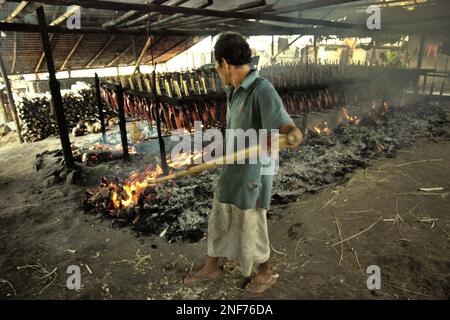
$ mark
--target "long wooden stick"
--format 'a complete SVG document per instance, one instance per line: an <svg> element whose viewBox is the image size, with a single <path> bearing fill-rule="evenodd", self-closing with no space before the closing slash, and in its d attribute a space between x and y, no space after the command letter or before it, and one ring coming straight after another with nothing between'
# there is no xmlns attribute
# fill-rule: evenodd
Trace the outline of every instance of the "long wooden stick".
<svg viewBox="0 0 450 320"><path fill-rule="evenodd" d="M220 157L214 160L201 164L194 166L188 169L172 173L166 176L155 178L148 178L147 182L151 184L159 184L167 182L182 177L199 173L207 170L211 170L224 165L228 163L236 163L236 160L240 160L247 159L252 155L258 155L261 146L257 145L252 147L241 150L225 156ZM279 149L291 148L296 145L297 140L294 135L287 135L279 134Z"/></svg>

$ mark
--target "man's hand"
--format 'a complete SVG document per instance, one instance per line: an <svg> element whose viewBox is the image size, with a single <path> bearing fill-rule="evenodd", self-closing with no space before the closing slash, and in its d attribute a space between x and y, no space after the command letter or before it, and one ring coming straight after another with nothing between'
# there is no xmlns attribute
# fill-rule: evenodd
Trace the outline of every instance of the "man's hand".
<svg viewBox="0 0 450 320"><path fill-rule="evenodd" d="M301 132L292 122L288 124L284 125L278 129L279 134L283 134L292 136L294 143L292 146L294 148L298 147L302 143L303 139ZM278 139L278 135L270 135L270 134L262 138L267 140L267 148L263 148L263 152L267 152L271 157L274 160L278 158L279 150L279 144L272 146L272 139Z"/></svg>
<svg viewBox="0 0 450 320"><path fill-rule="evenodd" d="M296 148L297 147L302 143L303 139L303 137L301 131L296 127L294 123L289 123L284 125L279 128L279 133L281 134L292 135L294 138L294 143L292 147Z"/></svg>

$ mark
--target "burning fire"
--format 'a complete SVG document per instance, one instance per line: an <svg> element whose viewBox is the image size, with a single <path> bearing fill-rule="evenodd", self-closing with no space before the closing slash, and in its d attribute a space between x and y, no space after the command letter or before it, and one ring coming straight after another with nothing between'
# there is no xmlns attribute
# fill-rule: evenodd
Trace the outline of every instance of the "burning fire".
<svg viewBox="0 0 450 320"><path fill-rule="evenodd" d="M313 128L314 132L319 135L322 134L330 134L331 132L331 131L328 127L327 121L326 123L324 120L323 124L320 125Z"/></svg>
<svg viewBox="0 0 450 320"><path fill-rule="evenodd" d="M123 184L112 182L109 183L109 187L114 191L112 197L111 196L112 204L115 209L126 208L132 205L138 205L139 197L150 184L149 181L163 175L163 170L159 164L154 168L148 168L141 172L136 172L126 179ZM197 159L203 156L203 153L200 152L192 154L186 153L181 153L174 159L167 159L168 166L173 169L179 169L190 165Z"/></svg>
<svg viewBox="0 0 450 320"><path fill-rule="evenodd" d="M347 120L350 123L357 125L360 123L360 118L357 116L353 116L349 115L349 114L346 108L344 106L342 109L342 113L343 115Z"/></svg>

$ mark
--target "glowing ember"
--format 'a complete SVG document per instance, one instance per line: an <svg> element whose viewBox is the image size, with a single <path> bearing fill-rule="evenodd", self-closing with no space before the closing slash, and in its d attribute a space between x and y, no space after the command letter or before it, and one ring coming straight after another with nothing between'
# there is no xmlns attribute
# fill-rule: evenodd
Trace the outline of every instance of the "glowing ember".
<svg viewBox="0 0 450 320"><path fill-rule="evenodd" d="M331 129L328 128L327 122L324 121L323 124L320 125L313 128L314 132L319 135L322 134L329 134L331 133Z"/></svg>
<svg viewBox="0 0 450 320"><path fill-rule="evenodd" d="M341 111L343 115L349 123L351 123L357 125L360 123L360 118L357 116L353 116L349 115L349 114L346 108L344 106Z"/></svg>

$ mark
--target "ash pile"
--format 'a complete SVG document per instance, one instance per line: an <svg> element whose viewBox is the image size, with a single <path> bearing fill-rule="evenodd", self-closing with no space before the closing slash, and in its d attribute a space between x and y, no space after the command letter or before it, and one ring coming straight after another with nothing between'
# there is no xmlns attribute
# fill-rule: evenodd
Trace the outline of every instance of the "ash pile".
<svg viewBox="0 0 450 320"><path fill-rule="evenodd" d="M306 192L314 192L326 187L347 181L351 172L357 168L367 167L372 159L383 156L394 157L397 150L411 146L417 136L441 136L447 133L448 118L446 108L438 106L416 105L406 108L384 108L380 111L374 108L368 116L361 119L358 123L342 123L332 130L325 130L320 133L313 130L308 133L303 144L298 150L280 152L280 169L275 177L272 200L272 205L285 204L295 201ZM207 229L207 218L212 206L213 197L220 169L185 178L161 185L146 187L145 178L149 176L155 177L162 174L159 167L134 174L121 182L118 178L102 179L100 187L87 191L86 198L83 202L83 207L86 212L103 216L112 219L112 225L117 227L130 226L139 235L158 235L170 241L198 241L203 238ZM127 199L124 203L117 199Z"/></svg>

